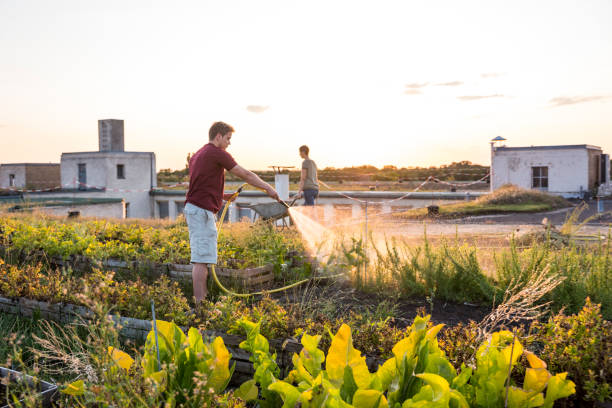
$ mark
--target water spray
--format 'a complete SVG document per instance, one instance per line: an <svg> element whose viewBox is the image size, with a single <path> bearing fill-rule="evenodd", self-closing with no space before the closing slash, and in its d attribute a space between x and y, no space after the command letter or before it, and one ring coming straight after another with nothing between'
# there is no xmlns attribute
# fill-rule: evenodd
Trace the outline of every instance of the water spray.
<svg viewBox="0 0 612 408"><path fill-rule="evenodd" d="M269 290L250 293L237 293L225 287L220 281L216 273L215 265L212 263L211 268L212 275L215 282L222 291L232 296L239 297L248 297L256 295L263 295L267 293L275 293L287 290L298 286L315 279L321 279L332 278L340 276L341 274L329 276L314 277L310 279L305 279L283 287ZM240 186L237 191L233 194L224 207L217 225L217 235L220 233L222 225L229 207L230 203L238 197L246 183ZM290 205L280 199L281 204L286 207L285 211L288 216ZM292 201L291 205L293 205L297 199L297 197Z"/></svg>

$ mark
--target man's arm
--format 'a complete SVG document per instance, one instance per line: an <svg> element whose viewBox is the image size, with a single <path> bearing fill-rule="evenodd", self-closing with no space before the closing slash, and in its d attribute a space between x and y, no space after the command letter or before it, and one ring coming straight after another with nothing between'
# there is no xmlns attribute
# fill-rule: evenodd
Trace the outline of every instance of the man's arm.
<svg viewBox="0 0 612 408"><path fill-rule="evenodd" d="M250 171L245 169L239 165L235 165L230 171L234 175L235 175L253 186L257 188L263 189L270 197L278 201L280 201L278 194L272 186L265 182L258 176L254 173Z"/></svg>

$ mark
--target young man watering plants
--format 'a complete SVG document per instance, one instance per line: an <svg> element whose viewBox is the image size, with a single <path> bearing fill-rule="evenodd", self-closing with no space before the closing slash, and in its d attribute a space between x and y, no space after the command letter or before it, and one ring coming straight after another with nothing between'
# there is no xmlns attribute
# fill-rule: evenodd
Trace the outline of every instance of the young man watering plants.
<svg viewBox="0 0 612 408"><path fill-rule="evenodd" d="M317 174L317 168L315 162L309 158L309 147L303 144L299 149L300 156L303 160L300 180L298 197L304 197L305 202L304 205L310 206L314 206L316 197L318 197L319 189Z"/></svg>
<svg viewBox="0 0 612 408"><path fill-rule="evenodd" d="M188 226L190 239L192 271L193 291L196 303L202 301L207 295L208 264L217 264L217 233L215 215L220 209L224 200L231 200L232 194L224 194L225 169L253 186L264 190L273 199L280 201L278 194L273 187L259 178L256 174L241 167L226 150L230 143L231 138L234 131L233 127L223 122L214 122L209 131L209 143L205 145L192 156L189 162L189 169L190 181L185 203L184 213Z"/></svg>

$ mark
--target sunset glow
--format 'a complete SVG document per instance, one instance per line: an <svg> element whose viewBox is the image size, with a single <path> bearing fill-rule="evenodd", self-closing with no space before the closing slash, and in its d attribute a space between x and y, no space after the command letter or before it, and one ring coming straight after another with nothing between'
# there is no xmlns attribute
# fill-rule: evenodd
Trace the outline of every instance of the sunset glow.
<svg viewBox="0 0 612 408"><path fill-rule="evenodd" d="M438 2L288 1L159 2L143 1L27 1L5 0L0 3L0 113L0 162L59 162L61 152L97 150L97 119L109 118L125 119L126 150L156 152L158 168L184 168L186 155L206 143L210 123L222 119L237 128L229 150L243 167L263 169L270 165L299 165L298 146L308 144L319 167L361 165L427 166L466 160L489 165L489 139L502 134L510 145L593 144L612 152L612 3L608 1L442 1Z"/></svg>

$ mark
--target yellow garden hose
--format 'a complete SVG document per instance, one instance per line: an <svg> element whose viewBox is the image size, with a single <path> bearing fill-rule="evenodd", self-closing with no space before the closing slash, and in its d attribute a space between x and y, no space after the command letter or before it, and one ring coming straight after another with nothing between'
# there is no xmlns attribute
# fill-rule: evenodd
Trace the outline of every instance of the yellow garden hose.
<svg viewBox="0 0 612 408"><path fill-rule="evenodd" d="M241 297L247 297L257 295L262 295L266 293L274 293L284 291L300 285L310 281L310 279L305 279L294 283L290 285L279 288L251 293L237 293L232 291L224 286L220 281L217 276L214 263L211 265L212 275L214 280L221 290L232 296ZM246 184L246 183L239 187L239 188L232 196L227 202L222 212L219 220L217 226L217 234L219 235L226 214L230 204L240 193L242 189Z"/></svg>

